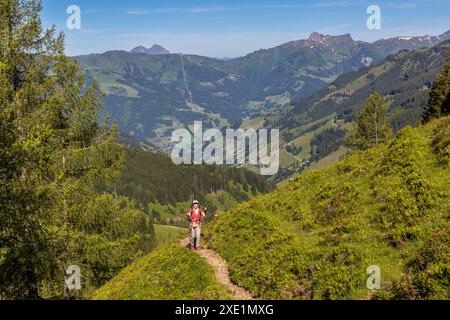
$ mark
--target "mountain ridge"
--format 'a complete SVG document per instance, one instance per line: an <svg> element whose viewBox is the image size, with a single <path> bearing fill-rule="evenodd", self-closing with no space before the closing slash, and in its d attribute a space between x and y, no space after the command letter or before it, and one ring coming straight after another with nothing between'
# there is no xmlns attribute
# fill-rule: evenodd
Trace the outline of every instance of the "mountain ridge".
<svg viewBox="0 0 450 320"><path fill-rule="evenodd" d="M169 51L160 45L156 44L153 45L153 46L149 48L145 48L144 46L138 46L134 48L129 52L131 53L141 53L149 55L169 54L170 54L170 51Z"/></svg>
<svg viewBox="0 0 450 320"><path fill-rule="evenodd" d="M390 143L353 154L333 165L303 174L268 194L256 197L226 212L220 212L216 218L203 229L208 248L217 251L227 263L233 283L245 289L258 299L448 299L448 265L450 261L449 220L449 155L444 149L449 143L450 117L438 119L418 128L405 127ZM161 298L184 299L194 296L198 299L227 298L214 280L212 270L186 249L174 244L156 250L123 270L94 294L93 299L150 299ZM381 270L382 280L378 291L367 287L368 269L374 266ZM194 281L188 281L192 269L179 261L204 269L206 282L194 277Z"/></svg>
<svg viewBox="0 0 450 320"><path fill-rule="evenodd" d="M360 152L356 152L338 162L323 169L310 171L284 183L274 192L255 198L219 215L204 231L209 246L218 252L228 262L232 280L261 299L449 299L447 270L450 259L449 222L449 154L438 151L449 144L450 116L416 128L404 127L390 143ZM374 291L367 287L367 268L377 265L383 277L380 290Z"/></svg>
<svg viewBox="0 0 450 320"><path fill-rule="evenodd" d="M244 119L284 108L292 101L307 97L324 88L340 76L381 62L386 58L385 54L405 48L416 47L424 43L415 40L389 41L380 41L376 45L354 40L350 35L334 36L312 33L309 39L288 42L269 49L261 49L242 57L226 61L196 55L176 54L151 55L128 53L124 51L110 51L102 54L74 57L82 65L89 79L97 79L106 95L104 111L110 114L113 120L118 123L123 132L139 140L150 141L163 150L170 150L170 133L172 129L190 125L195 120L203 121L206 127L222 128L231 126L238 127ZM446 38L450 33L446 31L440 39Z"/></svg>
<svg viewBox="0 0 450 320"><path fill-rule="evenodd" d="M329 155L331 159L337 160L344 154L342 134L345 134L345 129L354 119L357 111L361 109L368 96L374 92L378 92L386 98L389 106L387 116L392 128L397 131L406 125L417 126L421 121L423 111L428 102L429 94L435 78L445 63L445 57L450 48L450 39L430 48L423 48L412 51L404 50L388 56L383 62L339 76L335 81L310 96L291 102L290 106L282 110L278 110L270 116L265 116L265 127L280 129L284 144L291 150L299 150L301 156L297 157L305 161L318 160L317 155L313 153L319 148L327 151L320 153L320 157L325 157ZM297 163L293 159L285 163L277 179L285 178L291 175L310 168L309 164L305 166Z"/></svg>

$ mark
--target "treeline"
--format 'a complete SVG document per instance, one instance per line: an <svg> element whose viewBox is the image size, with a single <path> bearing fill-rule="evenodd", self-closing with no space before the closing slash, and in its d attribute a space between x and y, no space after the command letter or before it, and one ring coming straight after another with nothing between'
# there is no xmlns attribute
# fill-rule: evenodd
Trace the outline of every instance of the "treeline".
<svg viewBox="0 0 450 320"><path fill-rule="evenodd" d="M226 192L239 202L248 200L250 194L264 193L270 191L273 187L264 177L243 168L208 165L174 165L169 156L159 152L149 152L127 147L125 165L121 172L121 176L111 184L107 185L103 184L100 189L130 197L138 201L145 209L149 203L158 203L164 205L170 204L174 206L179 202L197 199L211 210L216 209L209 202L206 196L212 193Z"/></svg>
<svg viewBox="0 0 450 320"><path fill-rule="evenodd" d="M378 92L387 99L389 106L387 117L394 132L407 125L415 126L420 124L423 112L426 108L433 82L445 62L445 55L449 48L450 42L446 41L430 49L421 49L409 52L405 50L390 56L381 64L366 68L340 76L330 85L307 98L292 102L293 109L287 116L280 119L275 126L290 129L302 126L326 117L335 112L346 122L355 121L357 113L362 107L368 96L374 92ZM364 84L357 90L353 92L353 84L356 80Z"/></svg>
<svg viewBox="0 0 450 320"><path fill-rule="evenodd" d="M346 131L342 129L338 128L328 128L323 131L315 136L311 141L311 156L310 160L314 162L319 160L324 157L338 150L344 140L346 135Z"/></svg>

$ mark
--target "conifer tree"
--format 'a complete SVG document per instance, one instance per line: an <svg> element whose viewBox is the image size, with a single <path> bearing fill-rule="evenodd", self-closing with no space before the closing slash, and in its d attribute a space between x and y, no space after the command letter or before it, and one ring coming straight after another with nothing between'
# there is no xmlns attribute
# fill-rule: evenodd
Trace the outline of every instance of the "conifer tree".
<svg viewBox="0 0 450 320"><path fill-rule="evenodd" d="M363 110L357 114L355 125L351 130L349 136L346 141L346 145L352 148L363 150L387 141L392 137L392 130L387 119L387 115L388 105L384 98L378 93L373 93L366 100Z"/></svg>
<svg viewBox="0 0 450 320"><path fill-rule="evenodd" d="M423 117L423 122L427 122L435 118L450 114L450 48L447 54L446 62L441 72L437 76L432 88L429 99L428 104L424 112Z"/></svg>
<svg viewBox="0 0 450 320"><path fill-rule="evenodd" d="M64 56L64 36L56 33L54 28L43 31L40 18L41 4L39 0L0 0L0 292L1 296L35 299L40 298L43 285L56 296L62 294L65 267L72 263L87 262L89 250L93 252L96 245L113 251L104 254L116 254L129 258L139 250L149 250L141 243L126 256L126 250L116 252L109 242L121 236L131 238L138 232L149 232L147 222L141 213L133 209L134 204L111 197L100 206L96 206L95 183L115 177L123 161L123 149L116 144L117 128L98 121L98 114L101 102L97 84L85 87L85 78L75 62ZM132 215L131 223L125 219L107 219L113 215ZM111 276L109 266L104 266L103 277ZM109 212L107 207L116 208L115 212ZM127 259L113 258L123 263ZM92 255L91 261L101 258ZM102 221L118 222L113 225ZM103 276L92 276L97 279Z"/></svg>

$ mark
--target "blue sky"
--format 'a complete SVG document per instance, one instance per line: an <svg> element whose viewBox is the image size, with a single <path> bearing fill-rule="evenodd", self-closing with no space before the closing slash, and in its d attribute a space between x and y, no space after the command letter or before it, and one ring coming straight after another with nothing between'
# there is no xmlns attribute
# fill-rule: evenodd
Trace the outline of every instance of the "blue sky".
<svg viewBox="0 0 450 320"><path fill-rule="evenodd" d="M333 35L349 33L357 40L374 41L379 39L402 35L438 35L450 29L450 0L415 0L408 1L390 0L386 1L364 0L321 0L317 1L289 0L213 0L207 1L165 0L43 0L44 9L42 15L45 26L56 25L58 29L66 34L67 54L72 55L102 52L115 49L129 50L138 45L150 46L155 43L162 45L172 52L192 53L214 57L232 57L241 56L261 48L269 48L285 42L304 38L314 31ZM382 26L381 30L370 30L365 26L368 16L366 12L368 5L377 5L381 8ZM69 16L66 12L68 5L78 5L81 10L81 30L67 30L66 21Z"/></svg>

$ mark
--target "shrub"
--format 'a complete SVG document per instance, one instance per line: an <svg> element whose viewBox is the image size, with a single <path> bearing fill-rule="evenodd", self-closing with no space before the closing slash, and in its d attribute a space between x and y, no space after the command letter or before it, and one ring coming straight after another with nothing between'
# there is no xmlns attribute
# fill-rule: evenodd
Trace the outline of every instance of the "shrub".
<svg viewBox="0 0 450 320"><path fill-rule="evenodd" d="M401 280L393 282L388 289L377 294L375 298L387 299L450 299L450 236L450 229L447 227L432 233L422 247L416 252L415 256L408 265L407 272Z"/></svg>
<svg viewBox="0 0 450 320"><path fill-rule="evenodd" d="M384 228L387 232L387 238L391 244L398 246L407 240L417 239L418 233L416 226L420 218L426 215L428 211L434 205L434 197L431 191L431 186L429 180L422 171L417 163L417 142L419 138L416 130L410 127L406 127L399 132L396 139L390 143L385 156L375 176L378 180L378 187L375 191L377 198L381 203L381 214L380 219Z"/></svg>
<svg viewBox="0 0 450 320"><path fill-rule="evenodd" d="M358 209L357 203L358 193L353 185L344 182L342 185L333 185L335 186L327 185L323 186L316 196L318 203L315 207L316 213L316 221L322 223L328 223L342 217L344 217L355 213Z"/></svg>
<svg viewBox="0 0 450 320"><path fill-rule="evenodd" d="M438 156L444 164L450 165L450 117L445 117L447 118L440 119L434 133L434 138L432 144Z"/></svg>
<svg viewBox="0 0 450 320"><path fill-rule="evenodd" d="M349 295L352 288L360 287L364 285L365 271L362 265L363 259L357 254L345 246L339 246L331 249L320 251L313 257L314 265L312 274L313 296L314 299L341 299Z"/></svg>

